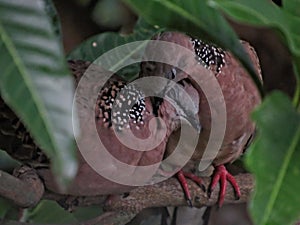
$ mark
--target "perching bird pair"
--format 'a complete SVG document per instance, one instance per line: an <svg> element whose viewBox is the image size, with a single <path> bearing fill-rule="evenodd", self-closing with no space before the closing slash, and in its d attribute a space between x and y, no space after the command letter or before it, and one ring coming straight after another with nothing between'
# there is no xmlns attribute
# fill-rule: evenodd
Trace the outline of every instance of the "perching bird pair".
<svg viewBox="0 0 300 225"><path fill-rule="evenodd" d="M167 101L155 98L142 98L142 94L132 86L127 87L128 93L119 104L128 104L128 101L135 101L134 107L125 114L120 115L111 109L116 98L116 94L125 87L126 82L119 78L113 77L99 93L95 110L95 118L88 118L96 121L96 125L100 138L111 154L124 163L134 166L147 166L158 162L171 153L178 142L180 117L184 117L193 124L198 118L201 126L198 143L189 164L196 164L196 168L207 144L211 128L211 112L207 100L201 89L188 74L173 67L161 63L145 62L141 64L140 77L159 76L176 80L191 97L193 105L189 105L185 102L181 102L180 95L175 100L179 112ZM240 191L234 179L225 169L224 164L232 162L239 157L253 135L255 128L249 117L251 111L261 101L255 85L245 70L231 54L211 45L177 32L165 32L154 37L153 39L175 43L188 49L195 53L195 61L213 72L221 88L225 100L227 121L224 139L217 155L213 162L215 170L210 191L214 188L220 179L221 187L219 204L222 204L226 188L226 179L234 186L238 197ZM104 178L96 173L86 161L79 154L80 163L78 173L73 183L65 193L73 195L92 195L121 193L129 190L133 187L116 183ZM159 145L150 151L134 151L118 141L112 129L116 128L121 132L129 128L138 138L147 138L150 134L149 125L150 121L154 122L158 128L161 121L152 119L158 115L166 124L167 134ZM191 204L192 200L186 183L185 176L190 178L201 184L200 179L185 169L178 171L178 178L182 185L189 203ZM14 155L17 149L25 150L24 138L14 138L0 147ZM75 77L77 83L90 64L79 61L74 61L69 63L71 70ZM59 192L50 171L46 169L39 169L40 174L43 178L48 189ZM260 69L257 57L251 46L247 43L243 42L246 51L249 55L259 75ZM1 113L1 120L9 124L15 123L17 118ZM33 142L29 144L32 148L35 155L40 155L39 150ZM12 129L9 134L10 137L18 134L21 129ZM2 125L0 135L7 140L7 132L2 130ZM0 108L5 109L3 102ZM200 77L205 74L198 73ZM155 139L161 139L158 135Z"/></svg>

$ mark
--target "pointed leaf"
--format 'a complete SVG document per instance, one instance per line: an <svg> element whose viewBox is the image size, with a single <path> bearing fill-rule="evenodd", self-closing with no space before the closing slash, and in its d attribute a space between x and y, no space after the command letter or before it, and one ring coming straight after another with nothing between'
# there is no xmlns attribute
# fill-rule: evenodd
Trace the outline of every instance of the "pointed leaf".
<svg viewBox="0 0 300 225"><path fill-rule="evenodd" d="M294 108L289 98L284 94L280 92L275 92L267 96L261 106L253 113L253 117L257 124L259 133L255 142L250 148L246 160L249 170L254 173L256 180L256 189L250 207L252 217L256 225L274 225L291 224L300 217L300 198L299 194L300 186L300 166L299 162L300 156L300 114Z"/></svg>
<svg viewBox="0 0 300 225"><path fill-rule="evenodd" d="M51 159L54 171L58 177L64 181L70 180L76 174L76 159L75 161L72 120L73 80L68 71L65 62L62 47L55 34L55 30L47 15L45 8L46 6L44 0L26 0L26 4L23 0L0 0L0 65L1 69L0 78L0 86L1 96L22 120L31 133L35 140Z"/></svg>

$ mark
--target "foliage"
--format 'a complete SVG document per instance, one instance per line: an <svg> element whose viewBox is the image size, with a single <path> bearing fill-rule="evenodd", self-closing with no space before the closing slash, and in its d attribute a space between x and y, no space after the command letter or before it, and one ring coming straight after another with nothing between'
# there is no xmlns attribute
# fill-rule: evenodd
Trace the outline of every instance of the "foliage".
<svg viewBox="0 0 300 225"><path fill-rule="evenodd" d="M247 159L247 164L256 177L256 189L254 197L250 207L255 224L291 224L299 217L300 205L300 198L297 197L300 186L300 164L297 162L300 157L300 114L296 111L288 97L280 92L274 92L265 98L264 102L257 108L253 114L253 118L257 123L259 130L255 143L250 147Z"/></svg>
<svg viewBox="0 0 300 225"><path fill-rule="evenodd" d="M81 221L90 219L95 217L102 213L101 207L97 206L81 207L76 208L74 212L69 212L65 210L59 205L55 202L48 200L42 200L38 206L33 209L29 209L24 213L23 220L29 222L37 224L52 224L56 223L63 224L72 224L77 223Z"/></svg>
<svg viewBox="0 0 300 225"><path fill-rule="evenodd" d="M0 61L2 72L0 76L0 88L1 96L22 120L36 141L45 152L51 159L53 166L53 170L61 184L65 184L73 178L76 172L77 163L75 158L72 122L73 81L68 72L64 58L61 44L58 40L57 35L57 30L48 15L49 11L45 2L41 0L29 0L25 4L21 1L0 0L0 44L1 52Z"/></svg>
<svg viewBox="0 0 300 225"><path fill-rule="evenodd" d="M68 59L81 59L87 61L94 61L103 54L114 48L130 42L146 40L150 39L154 34L163 30L156 26L149 24L142 19L140 19L136 24L132 34L128 35L122 35L118 33L114 32L107 32L92 36L87 40L82 43L69 53ZM139 69L139 65L135 64L128 67L123 68L122 70L118 72L119 75L129 79L138 73ZM137 46L138 48L142 46Z"/></svg>

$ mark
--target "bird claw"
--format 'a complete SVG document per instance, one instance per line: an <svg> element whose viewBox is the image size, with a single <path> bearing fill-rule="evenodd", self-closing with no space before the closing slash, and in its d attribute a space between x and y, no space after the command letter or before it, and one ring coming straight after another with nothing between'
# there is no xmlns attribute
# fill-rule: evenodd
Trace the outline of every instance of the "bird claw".
<svg viewBox="0 0 300 225"><path fill-rule="evenodd" d="M201 178L192 173L184 172L181 170L177 173L177 177L183 189L185 196L187 200L188 205L191 207L193 207L192 200L189 188L187 182L186 178L188 178L195 182L205 193L206 189L202 182Z"/></svg>
<svg viewBox="0 0 300 225"><path fill-rule="evenodd" d="M188 206L192 208L193 206L192 200L191 199L187 199L187 202Z"/></svg>
<svg viewBox="0 0 300 225"><path fill-rule="evenodd" d="M227 182L231 183L235 192L235 199L237 200L241 197L240 189L235 179L227 170L224 165L219 165L221 166L217 166L214 174L213 177L210 187L207 192L208 197L210 198L212 192L218 183L219 181L220 183L220 192L219 196L218 205L220 207L223 205L225 197L226 192ZM193 207L192 200L189 188L187 182L186 178L190 179L200 186L200 187L205 193L206 189L202 182L201 178L192 173L182 172L184 171L180 171L177 173L177 177L179 181L182 186L187 202L190 207Z"/></svg>
<svg viewBox="0 0 300 225"><path fill-rule="evenodd" d="M213 178L210 187L208 191L208 196L210 197L212 192L216 186L219 181L220 181L220 192L219 196L218 205L220 207L223 205L225 197L226 191L227 181L229 181L233 187L233 188L235 192L235 197L237 201L240 197L241 196L240 189L235 179L227 170L224 165L221 165L216 167L216 170L213 176Z"/></svg>

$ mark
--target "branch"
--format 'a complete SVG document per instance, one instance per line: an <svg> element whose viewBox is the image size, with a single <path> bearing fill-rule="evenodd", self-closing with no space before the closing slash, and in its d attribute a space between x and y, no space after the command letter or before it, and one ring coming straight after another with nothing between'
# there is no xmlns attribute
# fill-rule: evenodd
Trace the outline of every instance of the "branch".
<svg viewBox="0 0 300 225"><path fill-rule="evenodd" d="M44 193L44 186L42 182L36 173L34 169L24 166L15 171L13 176L3 171L0 171L0 196L12 201L15 205L26 208L35 206L39 202L42 197Z"/></svg>
<svg viewBox="0 0 300 225"><path fill-rule="evenodd" d="M113 225L119 225L127 223L133 218L142 210L146 208L155 207L180 206L188 206L181 187L179 183L174 177L169 180L150 186L139 187L133 190L127 195L118 195L110 196L106 202L106 210L110 211L92 220L85 222L79 225L94 225L98 224ZM241 197L239 200L235 200L235 195L232 187L228 184L224 204L231 203L241 203L246 202L249 198L250 194L254 187L254 180L251 174L241 174L234 177L240 185L241 193ZM193 203L194 207L212 206L217 203L218 199L219 187L216 188L209 199L207 194L192 181L188 181L189 187L194 200ZM207 188L211 178L203 178L203 182Z"/></svg>
<svg viewBox="0 0 300 225"><path fill-rule="evenodd" d="M105 202L106 196L69 196L46 192L43 198L54 200L67 209L72 210L78 206L99 205L104 205L107 212L98 217L91 220L80 223L78 225L92 225L96 224L115 225L123 224L130 221L140 212L145 208L175 206L188 206L180 184L174 177L158 184L134 188L130 193L121 195L111 195ZM20 179L14 177L4 172L0 172L0 194L14 201L17 205L25 207L31 206L39 200L41 196L41 192L37 191L41 181L34 176L32 169L19 175ZM254 180L251 174L240 174L234 177L240 185L241 193L241 198L235 201L235 195L232 187L229 183L227 186L224 204L233 203L241 203L246 202L249 198L250 194L254 187ZM194 207L212 206L218 202L219 185L218 185L209 198L206 193L196 184L188 179L189 186L193 200ZM203 183L207 188L211 180L210 178L203 178ZM5 191L3 192L4 187L6 187Z"/></svg>
<svg viewBox="0 0 300 225"><path fill-rule="evenodd" d="M137 212L137 213L146 208L155 207L178 206L187 206L184 194L179 183L174 177L168 180L154 185L139 187L131 191L127 197L118 195L110 196L106 203L106 210L111 211L126 211ZM240 185L241 193L241 197L239 200L235 200L235 192L230 184L227 185L225 199L224 203L241 203L246 202L249 198L250 194L254 187L254 180L252 174L240 174L234 177ZM193 206L200 208L204 206L211 206L216 204L218 200L219 186L212 193L210 199L207 195L199 186L192 181L188 180L189 187L193 198ZM210 178L203 178L203 182L206 187L208 187L211 180Z"/></svg>

